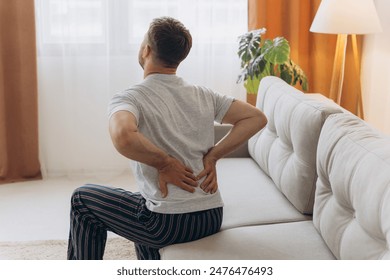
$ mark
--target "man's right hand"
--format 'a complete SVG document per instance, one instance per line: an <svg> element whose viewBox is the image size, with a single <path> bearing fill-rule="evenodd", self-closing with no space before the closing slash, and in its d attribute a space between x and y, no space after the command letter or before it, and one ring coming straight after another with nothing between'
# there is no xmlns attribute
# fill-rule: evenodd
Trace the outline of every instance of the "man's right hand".
<svg viewBox="0 0 390 280"><path fill-rule="evenodd" d="M196 177L193 173L192 169L186 166L177 159L172 157L168 157L165 164L160 168L158 170L159 187L161 191L163 197L167 197L168 191L167 184L170 183L180 188L189 192L193 193L198 184Z"/></svg>

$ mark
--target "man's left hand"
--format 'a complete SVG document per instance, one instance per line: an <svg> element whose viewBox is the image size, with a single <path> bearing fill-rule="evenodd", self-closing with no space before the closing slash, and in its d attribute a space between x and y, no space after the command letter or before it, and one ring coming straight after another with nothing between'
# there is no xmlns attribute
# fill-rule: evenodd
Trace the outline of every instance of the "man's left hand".
<svg viewBox="0 0 390 280"><path fill-rule="evenodd" d="M203 171L201 171L197 177L198 181L199 180L204 177L205 177L204 181L201 183L200 188L207 193L211 193L212 194L216 192L218 188L217 178L216 165L216 160L209 155L211 154L206 154L204 157L203 161L204 167Z"/></svg>

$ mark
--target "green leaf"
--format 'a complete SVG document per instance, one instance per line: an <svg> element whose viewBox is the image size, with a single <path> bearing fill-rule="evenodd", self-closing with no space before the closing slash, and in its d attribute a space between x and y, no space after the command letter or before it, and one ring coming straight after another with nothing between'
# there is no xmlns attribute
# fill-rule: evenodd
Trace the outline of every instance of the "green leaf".
<svg viewBox="0 0 390 280"><path fill-rule="evenodd" d="M249 72L252 73L257 76L263 73L266 68L267 68L267 62L268 61L264 60L264 55L260 55L249 64L251 65L248 65Z"/></svg>
<svg viewBox="0 0 390 280"><path fill-rule="evenodd" d="M280 73L280 78L289 84L292 84L293 78L293 74L288 70L290 69L287 68L283 69Z"/></svg>
<svg viewBox="0 0 390 280"><path fill-rule="evenodd" d="M293 85L294 85L299 81L303 91L307 91L308 89L308 84L307 77L302 69L296 64L291 60L289 62L290 67L293 69L294 76L294 80L292 84Z"/></svg>
<svg viewBox="0 0 390 280"><path fill-rule="evenodd" d="M289 60L290 52L290 47L288 42L285 38L281 37L277 37L272 41L270 40L266 40L262 48L262 53L264 53L264 58L269 62L273 64L282 64L288 61Z"/></svg>
<svg viewBox="0 0 390 280"><path fill-rule="evenodd" d="M302 87L303 92L304 91L308 91L308 83L307 78L305 75L304 78L303 76L301 80L300 78L300 83Z"/></svg>
<svg viewBox="0 0 390 280"><path fill-rule="evenodd" d="M244 62L248 62L252 59L258 55L261 50L260 48L261 40L261 36L265 33L265 29L263 27L262 29L254 30L246 33L240 36L239 37L239 44L238 55L240 59Z"/></svg>

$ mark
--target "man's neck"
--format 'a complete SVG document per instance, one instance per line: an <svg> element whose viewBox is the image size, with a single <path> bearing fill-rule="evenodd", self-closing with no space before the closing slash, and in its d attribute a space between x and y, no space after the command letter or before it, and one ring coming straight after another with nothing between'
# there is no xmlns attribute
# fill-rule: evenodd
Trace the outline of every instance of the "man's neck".
<svg viewBox="0 0 390 280"><path fill-rule="evenodd" d="M147 64L144 67L144 77L145 79L148 75L155 74L164 74L175 75L177 69L175 68L170 68L157 65Z"/></svg>

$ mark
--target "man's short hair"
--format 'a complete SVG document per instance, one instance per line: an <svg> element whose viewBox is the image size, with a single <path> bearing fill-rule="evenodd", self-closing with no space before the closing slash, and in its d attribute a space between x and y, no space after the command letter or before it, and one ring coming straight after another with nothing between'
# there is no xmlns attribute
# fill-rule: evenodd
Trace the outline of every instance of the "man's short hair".
<svg viewBox="0 0 390 280"><path fill-rule="evenodd" d="M192 37L188 29L179 21L170 17L161 17L153 20L150 25L148 32L148 42L150 46L155 53L155 57L166 67L170 67L177 68L181 62L186 58L192 46Z"/></svg>

